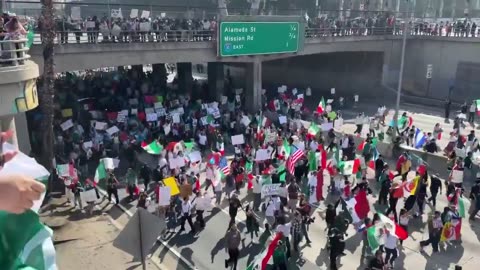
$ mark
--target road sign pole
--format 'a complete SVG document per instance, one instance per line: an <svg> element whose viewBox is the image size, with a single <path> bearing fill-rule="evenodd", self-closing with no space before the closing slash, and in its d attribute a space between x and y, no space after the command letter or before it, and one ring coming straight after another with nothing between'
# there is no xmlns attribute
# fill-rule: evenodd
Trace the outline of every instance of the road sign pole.
<svg viewBox="0 0 480 270"><path fill-rule="evenodd" d="M399 135L397 131L398 131L398 120L401 94L403 79L404 66L405 56L406 45L407 37L407 33L409 29L408 15L409 9L409 4L408 0L407 1L406 5L407 4L406 8L404 24L403 33L402 50L401 55L401 59L399 77L397 92L396 101L396 107L394 117L394 127L393 129L394 139Z"/></svg>
<svg viewBox="0 0 480 270"><path fill-rule="evenodd" d="M141 217L142 211L139 211L138 214L139 234L140 252L142 268L142 270L146 270L145 253L144 255L143 244L142 227L142 221Z"/></svg>

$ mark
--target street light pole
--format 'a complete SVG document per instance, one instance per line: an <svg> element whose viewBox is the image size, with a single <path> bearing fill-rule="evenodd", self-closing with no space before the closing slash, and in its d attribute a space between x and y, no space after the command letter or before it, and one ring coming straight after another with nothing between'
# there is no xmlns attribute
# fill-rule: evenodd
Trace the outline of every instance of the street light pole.
<svg viewBox="0 0 480 270"><path fill-rule="evenodd" d="M404 65L405 57L406 45L407 37L407 33L409 29L409 25L408 21L409 17L409 4L408 0L406 0L407 3L406 8L404 24L403 35L402 48L401 57L400 68L398 84L396 101L396 105L394 117L394 130L393 134L395 135L394 139L395 138L399 135L397 131L398 131L398 120L400 105L401 92L402 88L403 79Z"/></svg>

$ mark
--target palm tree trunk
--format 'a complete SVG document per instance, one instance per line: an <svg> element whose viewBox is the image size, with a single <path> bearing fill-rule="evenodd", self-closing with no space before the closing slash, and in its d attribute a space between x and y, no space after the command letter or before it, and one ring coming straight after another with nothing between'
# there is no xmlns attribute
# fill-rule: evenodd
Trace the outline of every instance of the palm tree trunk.
<svg viewBox="0 0 480 270"><path fill-rule="evenodd" d="M218 4L219 14L222 16L228 16L227 4L227 0L218 0Z"/></svg>
<svg viewBox="0 0 480 270"><path fill-rule="evenodd" d="M53 105L55 72L54 67L54 49L55 27L54 15L53 0L41 0L42 7L41 22L42 30L41 28L44 66L43 71L42 84L39 88L39 106L43 116L41 126L43 128L40 142L42 143L41 148L41 152L39 158L39 162L51 172L53 166L52 162L54 157L53 132L53 113L54 103ZM51 183L49 183L49 189L51 189Z"/></svg>

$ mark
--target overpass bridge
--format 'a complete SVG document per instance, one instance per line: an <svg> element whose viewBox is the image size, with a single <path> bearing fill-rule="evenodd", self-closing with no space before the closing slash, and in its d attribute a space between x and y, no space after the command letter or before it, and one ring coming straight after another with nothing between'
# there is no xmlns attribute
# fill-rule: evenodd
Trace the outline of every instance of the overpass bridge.
<svg viewBox="0 0 480 270"><path fill-rule="evenodd" d="M223 86L223 64L238 63L246 68L245 78L258 76L256 87L260 93L262 86L262 77L264 85L285 84L300 87L310 86L314 89L329 89L333 87L348 89L355 89L356 93L373 97L381 93L371 91L375 86L382 85L395 88L398 81L402 36L389 34L385 30L377 29L374 36L367 32L335 35L327 29L306 29L302 48L296 53L227 57L219 57L214 33L202 33L206 36L198 36L196 32L175 31L175 35L163 32L165 36L175 36L168 41L155 39L144 42L103 42L100 34L97 43L89 43L88 34L83 33L78 40L74 33L67 34L68 44L55 44L56 71L59 72L107 67L164 63L180 63L179 68L189 81L191 70L191 63L209 63L209 85L215 85L209 95L214 99ZM407 93L424 97L442 99L449 95L459 100L477 99L478 80L476 75L480 69L480 54L476 51L480 42L479 37L456 37L409 35L407 43L404 79L404 89ZM31 49L30 53L42 73L43 65L42 49L37 36L36 43ZM428 65L433 66L432 77L429 82L425 75ZM248 89L254 86L247 83L243 87ZM455 89L453 93L449 90L453 84ZM247 71L256 66L256 71ZM278 76L283 73L290 76Z"/></svg>
<svg viewBox="0 0 480 270"><path fill-rule="evenodd" d="M245 63L259 61L264 62L297 56L323 53L360 51L369 52L383 52L387 43L401 38L400 36L382 35L355 35L337 36L327 35L315 36L313 30L307 32L303 49L296 53L276 54L253 56L221 57L217 56L217 40L211 39L212 33L202 33L205 37L209 36L209 41L183 39L159 42L155 41L149 42L102 42L101 36L98 43L89 43L83 35L78 44L75 35L71 34L68 37L68 43L55 45L56 72L91 69L106 67L135 65L165 63L178 63L189 62L196 63L219 62L236 62ZM41 67L43 66L42 46L38 37L30 52L34 61ZM181 36L194 36L193 31L182 31ZM170 31L175 34L179 31Z"/></svg>

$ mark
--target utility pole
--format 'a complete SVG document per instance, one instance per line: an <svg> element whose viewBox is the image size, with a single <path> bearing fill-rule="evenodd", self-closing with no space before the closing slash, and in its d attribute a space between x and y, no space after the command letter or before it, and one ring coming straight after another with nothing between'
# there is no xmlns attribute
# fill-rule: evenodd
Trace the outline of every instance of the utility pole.
<svg viewBox="0 0 480 270"><path fill-rule="evenodd" d="M409 5L408 0L406 0L406 11L404 17L403 38L402 45L401 58L399 76L398 84L396 101L396 105L394 117L394 139L399 135L397 131L398 131L398 119L400 107L400 102L403 80L404 65L405 57L406 45L408 29L409 29Z"/></svg>

